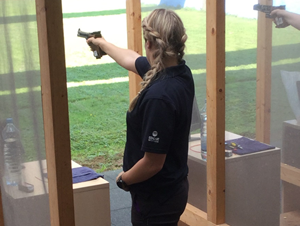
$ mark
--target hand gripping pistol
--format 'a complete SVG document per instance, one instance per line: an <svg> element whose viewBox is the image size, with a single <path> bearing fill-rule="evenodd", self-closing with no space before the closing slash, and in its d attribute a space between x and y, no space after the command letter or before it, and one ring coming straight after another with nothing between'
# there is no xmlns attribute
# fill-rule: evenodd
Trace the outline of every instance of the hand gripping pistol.
<svg viewBox="0 0 300 226"><path fill-rule="evenodd" d="M77 36L80 37L87 39L91 37L97 38L98 37L102 37L101 33L100 31L90 32L91 33L87 32L84 32L79 29L78 30ZM97 58L95 59L100 59L103 55L107 55L100 47L93 44L94 43L89 43L89 45L91 48L93 52L94 56L95 57Z"/></svg>
<svg viewBox="0 0 300 226"><path fill-rule="evenodd" d="M279 26L283 23L283 19L280 17L281 18L271 16L270 14L273 10L278 9L286 10L286 6L284 5L277 6L265 5L257 4L253 6L253 10L256 10L262 12L266 14L266 18L273 18L275 23L276 23L277 26Z"/></svg>

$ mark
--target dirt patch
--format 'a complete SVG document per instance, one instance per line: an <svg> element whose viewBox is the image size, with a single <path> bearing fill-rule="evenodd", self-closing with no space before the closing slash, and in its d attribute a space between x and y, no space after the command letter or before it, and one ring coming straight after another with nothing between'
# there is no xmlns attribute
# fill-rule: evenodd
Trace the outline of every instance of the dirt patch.
<svg viewBox="0 0 300 226"><path fill-rule="evenodd" d="M119 47L123 48L127 48L127 31L126 14L122 14L118 15L98 16L90 17L68 18L63 19L64 29L64 39L65 47L66 63L66 67L77 67L89 65L95 65L115 62L112 58L108 56L104 56L100 59L96 59L91 51L84 38L77 37L77 32L79 28L83 31L87 32L100 31L105 39L110 42Z"/></svg>
<svg viewBox="0 0 300 226"><path fill-rule="evenodd" d="M119 153L115 155L114 158L110 158L103 156L98 156L92 159L85 160L84 162L78 162L83 166L88 167L96 171L97 172L105 171L109 171L118 169L122 168L123 164L123 153Z"/></svg>

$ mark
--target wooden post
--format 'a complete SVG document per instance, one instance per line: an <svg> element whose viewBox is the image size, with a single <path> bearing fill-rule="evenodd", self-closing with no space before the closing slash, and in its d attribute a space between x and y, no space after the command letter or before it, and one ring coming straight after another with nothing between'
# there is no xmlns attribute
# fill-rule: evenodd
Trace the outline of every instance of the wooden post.
<svg viewBox="0 0 300 226"><path fill-rule="evenodd" d="M68 105L65 61L62 10L61 0L54 1L50 0L36 0L36 8L38 31L38 35L40 59L42 94L45 142L47 162L47 166L49 193L49 202L50 208L51 226L75 226L74 213L72 178L69 128Z"/></svg>
<svg viewBox="0 0 300 226"><path fill-rule="evenodd" d="M265 17L265 13L261 12L258 12L257 40L257 79L256 102L256 140L269 144L270 142L270 122L271 100L271 78L272 56L272 20ZM273 0L258 0L259 4L266 5L273 5Z"/></svg>
<svg viewBox="0 0 300 226"><path fill-rule="evenodd" d="M128 47L128 49L134 50L135 51L141 55L142 55L142 41L141 20L141 5L140 0L126 0L127 25ZM133 72L129 72L129 93L130 101L135 97L140 90L141 86L140 85L142 79L134 73Z"/></svg>
<svg viewBox="0 0 300 226"><path fill-rule="evenodd" d="M215 224L221 224L225 222L225 144L224 146L225 138L225 0L211 0L206 2L206 15L207 65L207 84L206 88L207 92L207 148L208 152L207 163L207 220Z"/></svg>
<svg viewBox="0 0 300 226"><path fill-rule="evenodd" d="M4 219L3 206L2 199L2 195L1 186L0 188L0 226L4 226Z"/></svg>
<svg viewBox="0 0 300 226"><path fill-rule="evenodd" d="M192 226L229 226L229 225L225 223L223 224L219 224L217 225L207 220L207 213L204 212L188 203L187 204L186 208L183 214L181 215L179 224L177 225L180 226L187 226L185 225Z"/></svg>

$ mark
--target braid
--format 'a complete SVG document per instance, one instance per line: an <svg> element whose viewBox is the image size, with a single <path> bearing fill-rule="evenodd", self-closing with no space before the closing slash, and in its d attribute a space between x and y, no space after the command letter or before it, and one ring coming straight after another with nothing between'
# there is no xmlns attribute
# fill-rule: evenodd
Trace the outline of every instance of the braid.
<svg viewBox="0 0 300 226"><path fill-rule="evenodd" d="M141 84L141 89L137 96L133 100L130 104L129 111L132 111L141 93L151 82L157 78L159 72L165 69L164 60L167 58L177 58L179 64L182 60L184 55L185 43L187 39L187 36L185 32L185 29L181 20L175 12L171 10L161 9L156 9L148 16L144 19L142 24L144 37L145 41L149 41L153 45L154 49L152 57L151 66L150 70L146 73Z"/></svg>

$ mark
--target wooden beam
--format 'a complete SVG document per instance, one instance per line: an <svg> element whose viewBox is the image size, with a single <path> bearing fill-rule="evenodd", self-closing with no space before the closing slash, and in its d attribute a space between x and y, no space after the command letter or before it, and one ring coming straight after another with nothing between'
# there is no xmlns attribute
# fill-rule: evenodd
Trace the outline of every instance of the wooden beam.
<svg viewBox="0 0 300 226"><path fill-rule="evenodd" d="M208 152L207 163L207 220L215 224L221 224L225 222L225 144L224 146L225 138L225 0L211 0L206 2L206 15L207 69L207 86L206 84L207 96L207 148Z"/></svg>
<svg viewBox="0 0 300 226"><path fill-rule="evenodd" d="M295 211L288 212L280 214L280 226L292 226L299 225L300 219L300 211L295 210Z"/></svg>
<svg viewBox="0 0 300 226"><path fill-rule="evenodd" d="M265 13L261 12L258 12L257 39L257 79L256 102L256 140L269 144L270 142L270 125L271 91L271 80L272 58L272 20L265 17ZM273 0L259 0L258 3L264 5L273 5Z"/></svg>
<svg viewBox="0 0 300 226"><path fill-rule="evenodd" d="M1 186L0 188L0 226L4 226L4 219L3 206L2 199L2 195Z"/></svg>
<svg viewBox="0 0 300 226"><path fill-rule="evenodd" d="M142 55L142 40L141 19L141 5L140 0L126 0L126 4L127 24L127 31L128 49L134 50L135 51L141 55ZM141 86L140 85L142 79L134 73L133 72L129 72L129 93L130 101L135 97L140 90Z"/></svg>
<svg viewBox="0 0 300 226"><path fill-rule="evenodd" d="M297 186L300 187L300 169L291 166L283 163L281 163L281 180L282 180Z"/></svg>
<svg viewBox="0 0 300 226"><path fill-rule="evenodd" d="M186 208L183 214L181 215L180 220L181 221L188 225L205 225L207 222L207 214L199 209L195 207L188 203L187 204Z"/></svg>
<svg viewBox="0 0 300 226"><path fill-rule="evenodd" d="M203 226L215 226L217 225L207 220L207 214L199 209L193 206L188 203L184 212L181 216L180 219L180 221L187 225L194 226L200 225ZM226 224L222 224L218 226L229 226Z"/></svg>
<svg viewBox="0 0 300 226"><path fill-rule="evenodd" d="M45 142L47 162L47 166L49 193L49 199L51 223L52 226L75 226L72 181L70 142L69 129L68 106L65 62L63 29L62 10L61 0L54 1L50 0L36 0L36 9L40 58L41 85L42 91L43 113L44 122Z"/></svg>

